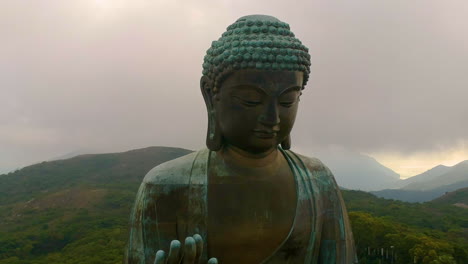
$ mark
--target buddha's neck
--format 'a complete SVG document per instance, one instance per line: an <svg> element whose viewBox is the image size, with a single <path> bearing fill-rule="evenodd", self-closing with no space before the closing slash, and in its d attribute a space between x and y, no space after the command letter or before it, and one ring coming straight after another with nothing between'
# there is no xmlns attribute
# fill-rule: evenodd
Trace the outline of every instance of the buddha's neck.
<svg viewBox="0 0 468 264"><path fill-rule="evenodd" d="M278 161L279 156L278 154L279 152L277 148L272 149L271 151L259 153L250 153L231 145L227 145L222 148L218 153L226 163L243 167L261 167L275 163Z"/></svg>

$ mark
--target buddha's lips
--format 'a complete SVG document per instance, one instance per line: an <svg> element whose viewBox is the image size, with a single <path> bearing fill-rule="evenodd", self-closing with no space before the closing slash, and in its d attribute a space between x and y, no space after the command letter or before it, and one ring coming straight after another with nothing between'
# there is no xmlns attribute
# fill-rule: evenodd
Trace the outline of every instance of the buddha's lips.
<svg viewBox="0 0 468 264"><path fill-rule="evenodd" d="M260 130L257 129L253 130L256 136L262 138L272 138L276 137L277 133L277 131L275 130Z"/></svg>

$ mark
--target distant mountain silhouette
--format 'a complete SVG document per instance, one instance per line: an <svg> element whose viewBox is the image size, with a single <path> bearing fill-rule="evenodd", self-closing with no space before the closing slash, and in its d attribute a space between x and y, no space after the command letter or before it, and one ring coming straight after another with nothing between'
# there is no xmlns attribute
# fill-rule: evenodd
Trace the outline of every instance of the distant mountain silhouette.
<svg viewBox="0 0 468 264"><path fill-rule="evenodd" d="M439 165L429 170L415 176L414 176L401 181L402 187L412 183L416 183L423 182L435 179L437 177L447 172L451 169L451 167L443 165Z"/></svg>
<svg viewBox="0 0 468 264"><path fill-rule="evenodd" d="M448 170L444 173L430 179L423 181L414 182L407 185L401 189L408 190L419 190L423 191L425 190L429 190L442 187L442 186L451 185L459 182L468 181L468 160L457 164L452 167L448 167ZM461 188L465 186L459 186Z"/></svg>
<svg viewBox="0 0 468 264"><path fill-rule="evenodd" d="M439 197L443 195L448 192L454 191L461 188L468 186L468 181L463 182L458 182L454 184L443 186L429 190L414 190L392 189L388 189L377 191L372 191L371 193L381 198L397 200L408 202L425 202L430 201Z"/></svg>
<svg viewBox="0 0 468 264"><path fill-rule="evenodd" d="M380 190L388 188L396 188L400 186L400 175L381 164L378 161L371 157L358 153L341 149L334 149L330 150L319 150L313 154L327 165L333 173L339 185L347 189L369 191L376 190Z"/></svg>
<svg viewBox="0 0 468 264"><path fill-rule="evenodd" d="M450 167L439 165L419 175L414 176L418 178L411 180L413 181L399 189L388 189L377 191L373 191L372 193L380 197L388 199L392 199L410 202L423 202L432 200L448 192L451 192L463 188L468 187L468 161L464 161Z"/></svg>

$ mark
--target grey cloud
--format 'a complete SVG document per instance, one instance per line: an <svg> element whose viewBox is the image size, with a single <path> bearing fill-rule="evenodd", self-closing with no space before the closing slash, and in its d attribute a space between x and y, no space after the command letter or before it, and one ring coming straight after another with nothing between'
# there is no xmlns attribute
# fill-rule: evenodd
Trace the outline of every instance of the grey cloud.
<svg viewBox="0 0 468 264"><path fill-rule="evenodd" d="M333 1L205 1L118 1L122 7L93 7L94 1L35 1L27 4L19 1L5 1L0 4L0 96L2 100L0 111L0 167L13 167L84 148L106 151L115 151L151 145L177 146L195 149L203 147L206 123L205 107L198 87L203 56L211 41L217 39L227 26L240 16L255 13L271 14L289 23L296 34L310 49L313 61L311 78L303 96L293 140L298 147L336 144L358 151L396 150L406 152L431 150L445 146L450 147L462 140L468 141L468 111L466 105L468 77L465 73L468 60L466 10L468 4L433 1Z"/></svg>

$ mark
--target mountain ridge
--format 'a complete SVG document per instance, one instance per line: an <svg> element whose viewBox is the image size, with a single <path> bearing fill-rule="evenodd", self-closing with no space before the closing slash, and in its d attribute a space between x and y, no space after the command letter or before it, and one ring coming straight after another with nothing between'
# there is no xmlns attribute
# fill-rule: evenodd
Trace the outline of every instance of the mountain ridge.
<svg viewBox="0 0 468 264"><path fill-rule="evenodd" d="M324 164L330 168L340 186L348 189L368 191L397 187L400 181L400 175L389 168L380 163L374 158L360 153L339 149L318 149L314 154L315 157L321 160Z"/></svg>
<svg viewBox="0 0 468 264"><path fill-rule="evenodd" d="M451 192L468 186L468 160L466 160L449 167L450 166L439 165L423 173L416 176L418 178L398 189L387 189L376 191L372 191L372 193L380 197L388 199L392 199L410 202L425 202L436 198L448 192Z"/></svg>
<svg viewBox="0 0 468 264"><path fill-rule="evenodd" d="M433 179L447 172L452 167L440 164L422 173L403 180L402 179L402 183L405 186L411 183L424 181L428 180Z"/></svg>
<svg viewBox="0 0 468 264"><path fill-rule="evenodd" d="M112 180L121 180L133 184L139 184L144 175L155 165L192 152L193 151L181 148L159 147L148 147L139 149L115 153L93 154L84 154L68 159L62 160L46 161L33 165L27 166L22 169L0 176L0 205L11 202L21 196L23 200L28 200L32 198L32 193L51 191L55 189L55 186L67 186L71 187L77 184L97 183L104 184ZM110 176L104 173L110 171ZM51 176L50 171L56 172ZM60 177L53 175L61 175Z"/></svg>
<svg viewBox="0 0 468 264"><path fill-rule="evenodd" d="M401 188L407 190L430 190L441 186L448 185L465 180L468 180L468 160L467 160L456 164L456 165L447 168L447 170L443 173L428 180L420 182L413 182Z"/></svg>

